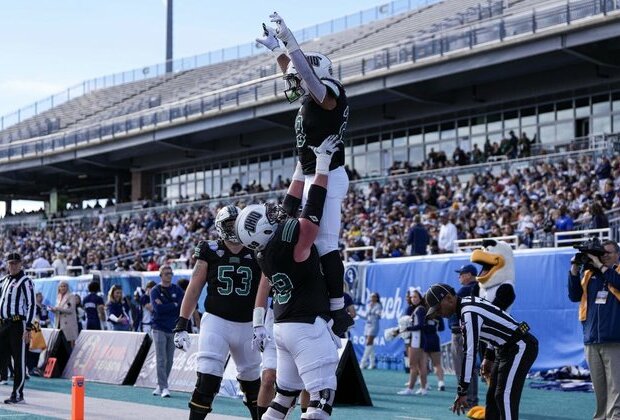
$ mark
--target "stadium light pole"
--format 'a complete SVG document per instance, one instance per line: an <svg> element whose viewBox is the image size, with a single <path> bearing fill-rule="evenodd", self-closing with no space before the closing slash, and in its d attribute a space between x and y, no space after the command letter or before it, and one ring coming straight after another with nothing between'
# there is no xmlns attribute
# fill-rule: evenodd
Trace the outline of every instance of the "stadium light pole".
<svg viewBox="0 0 620 420"><path fill-rule="evenodd" d="M173 5L173 0L167 0L167 9L166 18L167 22L166 27L166 73L172 73L173 69Z"/></svg>

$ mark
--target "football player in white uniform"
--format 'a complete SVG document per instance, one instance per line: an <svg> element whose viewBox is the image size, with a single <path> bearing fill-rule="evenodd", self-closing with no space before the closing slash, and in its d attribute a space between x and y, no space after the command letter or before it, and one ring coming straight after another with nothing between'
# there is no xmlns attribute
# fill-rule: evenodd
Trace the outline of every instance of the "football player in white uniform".
<svg viewBox="0 0 620 420"><path fill-rule="evenodd" d="M296 217L301 205L305 205L316 169L316 157L313 149L320 146L324 139L331 135L337 135L342 142L347 127L349 108L345 89L333 74L332 64L327 56L316 52L302 52L292 32L278 14L274 12L269 18L277 27L271 28L263 24L263 36L256 41L272 51L284 75L288 88L284 93L291 103L301 98L301 104L295 122L296 147L299 160L292 178L305 183L301 199L287 194L282 205L290 216ZM315 244L318 250L329 292L331 317L334 321L333 328L336 335L341 335L354 324L344 308L344 297L343 290L344 268L339 251L338 242L340 235L342 202L347 194L349 182L344 166L344 145L341 141L330 163L328 176L327 193L323 215ZM281 41L285 48L280 47Z"/></svg>
<svg viewBox="0 0 620 420"><path fill-rule="evenodd" d="M196 386L189 403L190 411L190 420L203 420L212 409L212 402L219 390L229 351L237 367L237 378L244 393L244 403L248 408L253 419L259 418L256 406L260 384L260 354L252 350L253 329L252 324L253 309L261 273L252 251L241 244L234 231L234 223L240 211L234 205L221 208L216 217L215 225L221 239L217 241L201 241L195 249L194 257L196 261L190 282L181 306L179 319L175 328L174 342L178 349L187 350L191 344L187 329L188 320L195 308L202 289L207 284L207 297L205 303L205 312L201 320L198 348Z"/></svg>

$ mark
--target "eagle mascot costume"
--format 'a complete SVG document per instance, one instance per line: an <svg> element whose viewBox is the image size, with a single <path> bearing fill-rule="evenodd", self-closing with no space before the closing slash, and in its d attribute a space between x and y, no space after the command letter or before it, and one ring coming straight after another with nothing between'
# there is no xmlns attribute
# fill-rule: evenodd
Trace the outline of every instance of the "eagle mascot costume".
<svg viewBox="0 0 620 420"><path fill-rule="evenodd" d="M512 247L505 242L488 239L482 242L482 249L474 250L470 258L471 262L481 265L482 269L476 277L479 287L478 296L491 302L501 309L508 312L516 297L514 288L515 276L514 257ZM478 420L486 418L490 420L499 419L499 412L496 406L494 396L495 388L493 384L497 383L497 375L490 377L490 384L486 399L486 408L479 406L474 407L467 413L468 417ZM484 357L489 360L495 360L495 353L493 348L486 348ZM497 373L497 368L491 371Z"/></svg>

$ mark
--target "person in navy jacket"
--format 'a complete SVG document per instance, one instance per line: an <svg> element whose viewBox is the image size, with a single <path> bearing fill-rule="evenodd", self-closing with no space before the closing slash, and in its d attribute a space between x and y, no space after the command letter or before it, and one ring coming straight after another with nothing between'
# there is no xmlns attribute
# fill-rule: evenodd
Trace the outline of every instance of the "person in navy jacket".
<svg viewBox="0 0 620 420"><path fill-rule="evenodd" d="M160 269L160 273L161 283L153 287L150 293L150 297L153 310L152 328L153 336L153 341L155 345L158 383L158 387L154 390L153 395L160 395L165 398L170 396L168 385L168 377L172 368L175 347L173 330L180 313L180 308L184 294L182 289L176 285L172 284L172 268L168 265L163 265Z"/></svg>

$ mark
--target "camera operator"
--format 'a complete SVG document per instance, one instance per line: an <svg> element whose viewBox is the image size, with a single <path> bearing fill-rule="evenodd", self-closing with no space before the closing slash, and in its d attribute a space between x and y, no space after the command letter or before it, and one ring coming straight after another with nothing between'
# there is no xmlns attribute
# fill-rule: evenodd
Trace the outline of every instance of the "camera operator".
<svg viewBox="0 0 620 420"><path fill-rule="evenodd" d="M620 269L618 265L620 248L616 242L607 240L600 243L596 238L581 246L577 247L580 251L571 261L568 286L570 301L579 302L579 318L583 325L585 352L590 371L596 399L596 410L593 419L605 419L620 418Z"/></svg>

